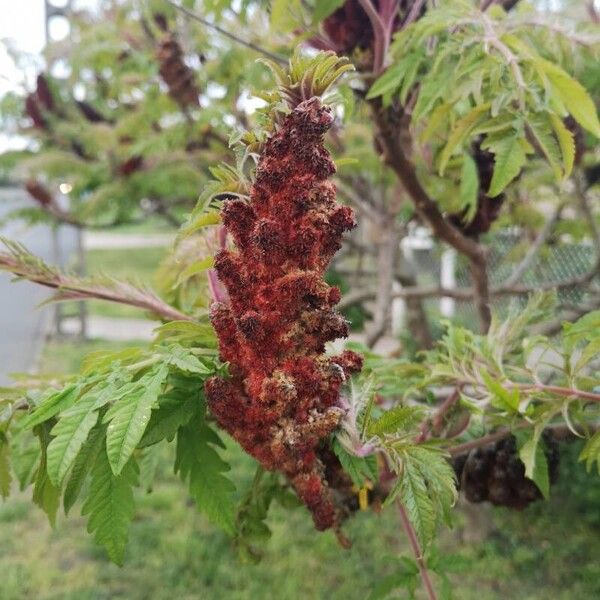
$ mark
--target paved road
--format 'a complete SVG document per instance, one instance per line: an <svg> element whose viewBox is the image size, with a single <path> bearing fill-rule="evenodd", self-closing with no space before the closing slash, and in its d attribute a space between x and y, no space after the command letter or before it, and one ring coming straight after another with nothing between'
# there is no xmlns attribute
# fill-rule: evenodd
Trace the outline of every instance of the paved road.
<svg viewBox="0 0 600 600"><path fill-rule="evenodd" d="M26 371L31 368L39 353L43 339L45 324L50 316L51 309L36 307L48 296L49 291L28 282L11 283L11 275L0 271L0 386L10 383L9 373ZM25 227L20 223L13 222L0 229L0 235L22 242L31 252L52 263L51 233L47 226ZM29 203L20 190L0 188L0 219L9 211L21 206L25 206ZM63 249L66 255L74 248L75 240L73 231L66 230L59 232Z"/></svg>

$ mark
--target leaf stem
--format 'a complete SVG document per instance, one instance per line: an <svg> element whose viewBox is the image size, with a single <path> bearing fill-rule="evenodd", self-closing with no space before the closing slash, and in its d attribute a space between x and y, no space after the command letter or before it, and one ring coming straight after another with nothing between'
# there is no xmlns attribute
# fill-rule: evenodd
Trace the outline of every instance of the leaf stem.
<svg viewBox="0 0 600 600"><path fill-rule="evenodd" d="M398 508L403 527L407 535L416 562L419 569L420 576L424 587L427 593L429 600L437 600L437 595L433 586L430 575L425 562L422 550L415 531L407 515L406 510L401 502L397 501Z"/></svg>

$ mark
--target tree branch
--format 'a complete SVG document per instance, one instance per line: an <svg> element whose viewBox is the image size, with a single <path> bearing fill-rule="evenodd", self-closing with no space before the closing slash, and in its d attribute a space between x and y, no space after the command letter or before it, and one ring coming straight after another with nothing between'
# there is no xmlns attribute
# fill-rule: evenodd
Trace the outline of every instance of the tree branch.
<svg viewBox="0 0 600 600"><path fill-rule="evenodd" d="M487 272L487 253L486 248L474 240L463 235L461 231L445 219L435 201L431 199L416 176L416 168L405 154L401 144L393 115L389 109L383 109L380 102L374 101L370 103L373 110L375 122L385 151L384 156L386 162L396 173L413 203L416 211L423 221L429 225L436 237L445 242L467 257L470 263L474 289L474 297L479 316L482 331L487 331L491 322L491 313L489 303L489 286Z"/></svg>
<svg viewBox="0 0 600 600"><path fill-rule="evenodd" d="M389 35L386 29L385 25L378 12L371 0L358 0L361 6L367 15L371 24L374 34L374 47L373 72L375 76L379 75L383 68L389 42Z"/></svg>
<svg viewBox="0 0 600 600"><path fill-rule="evenodd" d="M511 286L519 282L524 274L529 268L537 256L543 245L547 240L559 218L565 205L560 203L549 220L545 224L543 228L521 262L515 268L512 273L503 284L503 286Z"/></svg>
<svg viewBox="0 0 600 600"><path fill-rule="evenodd" d="M18 277L49 288L56 289L56 294L49 300L55 302L71 300L97 299L132 306L149 311L166 320L178 320L193 321L194 319L166 303L150 290L137 287L131 283L108 279L94 281L67 275L48 265L44 261L29 253L22 245L0 238L9 251L0 253L0 270L11 272Z"/></svg>
<svg viewBox="0 0 600 600"><path fill-rule="evenodd" d="M595 3L594 0L588 0L586 7L591 20L594 24L600 24L600 15L598 11L595 7Z"/></svg>
<svg viewBox="0 0 600 600"><path fill-rule="evenodd" d="M404 29L412 23L417 20L422 8L425 3L425 0L415 0L406 18L402 24L402 29Z"/></svg>
<svg viewBox="0 0 600 600"><path fill-rule="evenodd" d="M228 38L228 39L255 51L281 64L286 65L288 64L288 60L284 57L274 53L252 42L247 41L211 22L203 17L171 0L166 0L167 3L184 14L189 18L196 21Z"/></svg>
<svg viewBox="0 0 600 600"><path fill-rule="evenodd" d="M502 429L473 440L468 441L457 445L446 450L452 457L469 452L474 449L479 448L503 439L511 435L514 430L518 430L527 429L532 427L531 423L524 422L517 425L511 429ZM566 424L550 424L544 428L550 430L556 435L560 437L569 437L574 435L571 429ZM600 424L595 423L585 425L591 431L596 431L600 428Z"/></svg>

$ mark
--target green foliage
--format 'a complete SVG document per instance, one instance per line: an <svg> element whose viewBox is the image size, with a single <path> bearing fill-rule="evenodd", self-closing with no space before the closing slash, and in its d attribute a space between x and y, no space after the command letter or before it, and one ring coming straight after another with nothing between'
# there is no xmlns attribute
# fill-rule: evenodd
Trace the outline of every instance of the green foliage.
<svg viewBox="0 0 600 600"><path fill-rule="evenodd" d="M6 435L3 432L0 436L0 494L4 500L7 498L10 492L12 477L10 470L10 449Z"/></svg>
<svg viewBox="0 0 600 600"><path fill-rule="evenodd" d="M421 544L426 547L432 542L437 525L442 521L449 523L449 512L457 497L454 472L441 449L427 444L411 445L386 441L384 447L398 476L397 482L386 500L388 504L397 498L405 508Z"/></svg>
<svg viewBox="0 0 600 600"><path fill-rule="evenodd" d="M378 468L376 456L373 454L363 457L356 456L347 451L337 438L333 440L333 449L341 464L345 472L351 477L352 481L357 488L362 488L368 482L372 483L378 481Z"/></svg>
<svg viewBox="0 0 600 600"><path fill-rule="evenodd" d="M294 108L303 101L315 97L323 96L332 85L346 72L353 71L354 67L347 58L339 57L333 52L320 52L314 56L303 55L299 47L290 59L288 69L283 68L273 61L267 60L262 61L270 68L274 75L278 86L278 93L264 98L271 102L273 109L278 109L283 102L287 110Z"/></svg>
<svg viewBox="0 0 600 600"><path fill-rule="evenodd" d="M221 443L205 420L202 390L204 379L223 367L215 364L214 349L184 347L176 343L165 345L159 340L149 349L130 348L114 352L97 352L85 358L79 374L60 389L47 391L36 400L34 395L11 394L8 406L9 419L15 421L11 440L4 432L0 438L0 471L3 495L8 495L12 469L23 489L33 483L33 499L46 513L53 524L62 497L65 513L69 512L81 494L85 494L83 514L88 516L88 530L106 550L112 561L122 564L129 526L134 513L133 486L151 487L154 472L151 466L150 448L165 440L170 443L177 437L176 468L184 480L189 481L191 492L201 509L233 534L234 518L233 486L221 473L228 468L213 446ZM162 333L163 337L190 331L179 327L167 327ZM20 404L30 407L28 412L11 409ZM38 440L37 448L31 441L32 430ZM138 463L144 466L140 477ZM213 344L215 339L204 336Z"/></svg>
<svg viewBox="0 0 600 600"><path fill-rule="evenodd" d="M234 532L235 505L232 494L235 489L233 483L222 474L230 468L220 457L216 448L223 445L215 431L207 425L204 415L204 408L201 403L201 409L189 423L179 428L177 436L177 454L175 462L175 471L179 473L181 479L189 484L189 490L199 509L206 513L209 519L230 533Z"/></svg>
<svg viewBox="0 0 600 600"><path fill-rule="evenodd" d="M317 23L325 19L344 4L345 0L316 0L314 9L313 14L313 22Z"/></svg>
<svg viewBox="0 0 600 600"><path fill-rule="evenodd" d="M598 472L600 475L600 430L587 440L587 441L580 454L579 461L585 461L587 471L590 471L595 463L597 463Z"/></svg>
<svg viewBox="0 0 600 600"><path fill-rule="evenodd" d="M110 465L114 474L118 476L131 457L142 437L149 421L152 409L158 406L158 397L168 374L168 366L164 363L148 371L138 380L124 390L121 397L111 406L104 416L103 423L107 424L107 453Z"/></svg>
<svg viewBox="0 0 600 600"><path fill-rule="evenodd" d="M135 487L150 491L163 449L175 447L175 471L202 512L232 536L244 559L256 560L272 531L266 521L274 501L289 508L296 503L285 480L260 470L237 506L225 448L206 412L202 386L209 376L227 371L217 358L217 341L207 317L209 303L205 275L212 267L220 205L230 197L247 198L253 184L256 158L269 134L291 108L314 95L324 95L353 65L333 53L294 52L287 70L270 62L278 89L260 94L268 104L253 117L242 107L249 88L268 89L265 73L224 38L215 41L200 27L185 27L188 63L203 51L196 78L203 84L201 104L183 111L166 92L154 53L162 35L152 13L158 9L175 29L174 10L154 0L140 12L137 2L118 2L107 22L77 22L74 48L64 50L72 73L65 85L49 80L61 112L47 116L49 128L29 132L39 144L23 169L54 186L63 181L71 185L71 214L79 220L104 225L143 217L142 200L173 223L193 209L180 233L177 249L159 273L169 305L146 289L109 279L90 281L67 277L13 244L0 258L0 267L58 289L57 299L108 296L167 318L150 346L91 355L76 377L37 382L37 389L0 395L0 495L7 496L14 477L23 489L33 485L33 498L53 523L61 500L67 514L81 495L89 529L115 562L122 563L134 511ZM576 163L575 138L564 119L569 115L592 136L600 136L600 125L592 98L579 81L580 66L591 58L556 42L559 32L540 36L525 12L508 15L495 5L486 12L463 0L429 3L424 17L398 32L390 50L391 64L367 91L359 79L340 91L349 134L343 138L337 125L330 140L351 186L358 182L381 191L381 209L388 218L386 192L397 192L366 123L365 91L370 110L391 107L393 116L411 115L410 133L416 134L411 154L417 175L445 211L461 213L467 223L476 217L480 195L499 196L527 169L536 191L570 176ZM550 296L536 295L502 320L495 318L486 336L450 323L437 347L411 363L404 358L385 358L361 346L365 359L364 374L344 390L341 401L345 414L331 444L341 464L358 488L378 480L378 462L385 461L396 477L386 503L400 503L426 552L427 566L442 578L442 596L447 596L448 567L432 548L438 524L447 521L457 493L449 455L463 444L476 444L484 434L504 429L516 432L527 474L548 497L548 472L540 436L546 426L563 425L588 437L580 456L590 470L600 460L598 372L595 362L600 351L600 312L591 313L565 328L557 340L535 334L534 326L549 318L554 309ZM340 0L271 2L269 16L252 1L238 3L234 12L225 0L208 0L200 5L214 22L242 27L244 36L267 26L309 40L322 20L343 4ZM402 587L414 596L418 571L415 561L401 560L400 567L371 590L371 598L382 598ZM494 166L488 190L478 178L480 149L494 154ZM94 124L83 118L72 97L76 89L104 118ZM515 207L528 227L544 217L524 201ZM229 141L214 129L225 120L234 127ZM236 147L236 164L225 164L227 145ZM358 63L371 60L370 49L353 53ZM413 218L411 209L393 215L400 220ZM18 115L13 97L2 104ZM573 234L581 223L560 223ZM246 133L250 120L261 128ZM531 158L542 156L549 170Z"/></svg>
<svg viewBox="0 0 600 600"><path fill-rule="evenodd" d="M539 429L535 431L533 436L522 444L519 449L519 456L525 467L525 476L535 482L545 498L549 497L550 491L550 486L547 461L543 448L543 443L540 443L540 438L541 432Z"/></svg>
<svg viewBox="0 0 600 600"><path fill-rule="evenodd" d="M398 565L393 573L379 580L373 587L366 600L382 600L390 596L391 593L398 589L403 589L407 591L409 598L413 598L418 586L419 576L418 568L414 561L407 557L401 557Z"/></svg>
<svg viewBox="0 0 600 600"><path fill-rule="evenodd" d="M563 118L568 112L583 128L600 138L600 124L594 103L586 89L558 63L565 56L546 58L554 52L552 34L547 30L543 45L528 21L528 12L513 17L500 10L483 12L474 11L470 2L443 2L397 34L391 48L394 61L370 88L367 98L382 97L384 104L397 97L404 106L411 92L416 101L412 114L413 124L422 131L422 141L434 144L439 172L446 173L453 155L468 153L473 142L483 135L484 145L495 154L494 175L488 193L493 197L501 193L526 165L526 156L534 150L529 143L529 136L534 137L539 152L545 157L557 179L563 179L571 173L574 160L573 134L564 126ZM472 173L451 171L446 176L460 179L464 188L473 190ZM462 197L461 208L468 209L472 202L472 193Z"/></svg>
<svg viewBox="0 0 600 600"><path fill-rule="evenodd" d="M258 466L252 482L237 508L235 524L235 543L242 561L257 564L262 557L265 545L271 537L272 533L266 522L271 505L275 501L288 510L300 506L299 499L280 480L280 475L276 473L268 473Z"/></svg>
<svg viewBox="0 0 600 600"><path fill-rule="evenodd" d="M118 474L114 473L106 452L102 450L97 456L92 470L90 488L88 497L82 508L82 515L88 517L88 532L93 534L97 542L104 547L111 560L120 565L122 565L130 524L134 514L134 504L133 487L137 484L138 468L135 462L132 458Z"/></svg>

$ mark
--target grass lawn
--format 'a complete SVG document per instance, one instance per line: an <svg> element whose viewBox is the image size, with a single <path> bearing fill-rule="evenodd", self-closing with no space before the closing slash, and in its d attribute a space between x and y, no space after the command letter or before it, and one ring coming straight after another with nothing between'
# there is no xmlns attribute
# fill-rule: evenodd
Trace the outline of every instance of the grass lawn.
<svg viewBox="0 0 600 600"><path fill-rule="evenodd" d="M110 233L127 234L142 234L165 233L177 233L177 228L165 221L166 220L155 215L146 216L140 223L121 224L110 228ZM106 228L97 230L101 233L106 232Z"/></svg>
<svg viewBox="0 0 600 600"><path fill-rule="evenodd" d="M85 524L76 505L69 519L59 518L57 528L52 531L41 511L31 504L28 491L0 505L0 600L48 599L97 600L103 599L300 600L362 600L381 578L394 572L399 556L406 552L405 538L393 506L378 515L362 512L346 525L345 531L354 543L349 551L341 550L332 534L315 532L304 508L289 512L275 504L268 520L273 533L262 562L257 565L241 564L228 539L190 505L185 490L171 472L167 446L164 461L159 467L157 483L151 494L140 492L124 568L113 566L85 532ZM502 510L478 512L479 516L491 514L492 530L481 542L469 543L467 539L478 532L464 512L458 511L455 529L442 535L441 548L462 558L468 569L452 575L456 600L524 599L529 600L592 600L600 597L600 489L598 477L583 478L574 460L574 445L566 447L561 465L562 477L550 502L536 504L520 514ZM74 369L86 351L102 349L104 342L80 344L50 344L45 352L44 365L47 370ZM253 463L230 442L227 449L242 493L253 474ZM389 598L407 598L402 590Z"/></svg>

